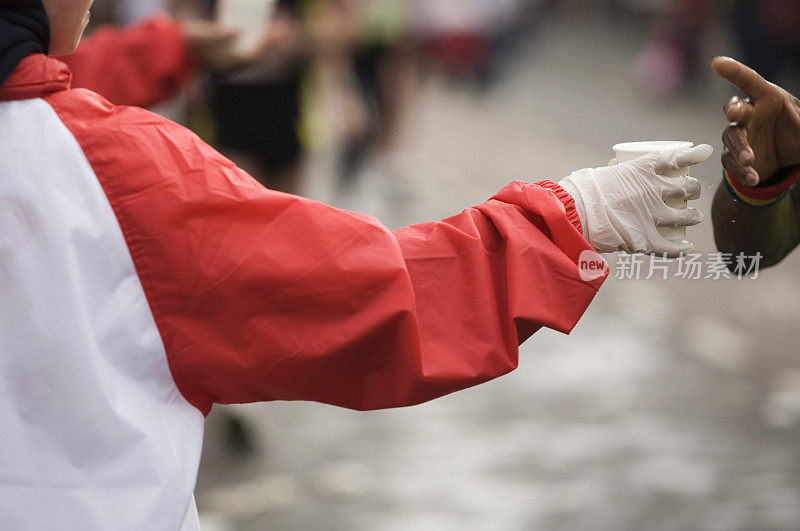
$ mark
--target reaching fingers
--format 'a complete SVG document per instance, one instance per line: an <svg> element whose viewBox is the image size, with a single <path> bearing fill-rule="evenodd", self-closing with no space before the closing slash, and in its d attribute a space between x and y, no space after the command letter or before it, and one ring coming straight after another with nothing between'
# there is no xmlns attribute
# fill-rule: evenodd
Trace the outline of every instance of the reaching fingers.
<svg viewBox="0 0 800 531"><path fill-rule="evenodd" d="M691 148L681 148L674 150L661 152L653 155L651 160L654 164L654 170L661 175L701 163L709 158L713 155L713 149L710 145L702 144Z"/></svg>
<svg viewBox="0 0 800 531"><path fill-rule="evenodd" d="M731 82L752 99L756 100L765 94L773 86L753 70L739 62L729 57L716 57L712 62L712 68L719 76Z"/></svg>
<svg viewBox="0 0 800 531"><path fill-rule="evenodd" d="M755 187L760 183L760 178L757 172L753 169L751 165L754 160L754 154L747 140L746 132L742 126L729 126L723 134L724 151L721 158L723 166L733 178L746 186Z"/></svg>
<svg viewBox="0 0 800 531"><path fill-rule="evenodd" d="M750 122L754 112L754 108L751 102L744 100L737 95L730 99L723 108L726 120L730 123L746 125Z"/></svg>
<svg viewBox="0 0 800 531"><path fill-rule="evenodd" d="M748 142L746 129L742 126L731 126L726 128L723 134L724 151L722 157L723 166L733 177L744 185L753 187L758 185L760 181L759 175L752 167L755 157L754 153Z"/></svg>
<svg viewBox="0 0 800 531"><path fill-rule="evenodd" d="M760 184L760 177L756 171L751 167L744 167L735 155L733 155L726 147L721 157L723 166L734 179L746 186L755 187Z"/></svg>
<svg viewBox="0 0 800 531"><path fill-rule="evenodd" d="M722 138L725 148L733 154L736 159L744 167L751 166L755 160L755 154L749 143L748 139L747 132L744 126L730 126L724 130Z"/></svg>

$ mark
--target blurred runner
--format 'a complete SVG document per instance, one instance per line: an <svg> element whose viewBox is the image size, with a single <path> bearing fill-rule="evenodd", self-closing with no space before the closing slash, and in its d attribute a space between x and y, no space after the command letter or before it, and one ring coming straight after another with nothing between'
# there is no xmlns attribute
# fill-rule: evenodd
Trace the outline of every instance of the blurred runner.
<svg viewBox="0 0 800 531"><path fill-rule="evenodd" d="M508 37L527 22L539 4L538 0L417 0L414 4L413 26L424 44L427 58L436 69L456 78L473 80L486 87L494 78Z"/></svg>
<svg viewBox="0 0 800 531"><path fill-rule="evenodd" d="M353 5L343 7L350 10L355 18L356 37L352 47L352 66L357 84L358 95L364 100L367 118L362 129L345 138L339 176L346 181L356 175L372 147L377 147L379 157L388 158L398 146L401 122L406 110L415 82L414 48L409 33L410 0L348 0Z"/></svg>
<svg viewBox="0 0 800 531"><path fill-rule="evenodd" d="M300 185L302 148L299 129L302 81L308 44L304 35L301 0L279 0L275 24L282 35L280 48L267 59L247 68L228 74L218 74L213 76L209 93L214 124L216 146L265 186L275 190L298 193ZM216 15L217 0L176 0L175 7L177 14L212 18Z"/></svg>
<svg viewBox="0 0 800 531"><path fill-rule="evenodd" d="M649 95L661 98L670 96L681 89L701 71L700 48L703 31L713 15L715 4L715 0L670 0L664 8L664 12L659 14L655 23L651 40L643 49L635 61L635 77L637 82Z"/></svg>
<svg viewBox="0 0 800 531"><path fill-rule="evenodd" d="M733 39L743 60L769 79L777 79L791 69L789 78L793 87L800 88L796 76L800 61L800 3L794 0L736 0L726 3L713 0L672 0L666 4L665 12L658 14L650 42L642 50L635 61L635 77L638 84L649 94L656 97L667 97L680 91L695 79L704 68L701 59L702 37L718 11L729 10L729 25Z"/></svg>

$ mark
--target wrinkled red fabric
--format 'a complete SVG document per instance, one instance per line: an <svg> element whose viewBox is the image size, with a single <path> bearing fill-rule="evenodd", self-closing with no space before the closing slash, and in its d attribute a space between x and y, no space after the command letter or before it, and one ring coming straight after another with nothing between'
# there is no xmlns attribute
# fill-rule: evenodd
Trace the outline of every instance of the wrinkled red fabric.
<svg viewBox="0 0 800 531"><path fill-rule="evenodd" d="M57 92L66 90L71 87L72 74L65 64L41 54L32 54L21 61L7 81L0 88L0 101L9 101L41 97Z"/></svg>
<svg viewBox="0 0 800 531"><path fill-rule="evenodd" d="M308 400L361 410L413 405L498 377L518 366L518 346L542 326L568 333L576 324L605 278L583 283L577 266L580 254L589 249L569 195L555 183L512 183L487 202L442 221L425 223L390 232L375 219L266 189L184 128L136 107L116 107L90 90L67 90L68 78L55 60L38 56L14 75L8 90L18 95L26 85L32 98L42 94L80 144L114 210L162 338L175 382L185 398L206 414L214 403L239 403L274 400ZM55 80L34 76L45 71L62 80L61 90L53 92Z"/></svg>

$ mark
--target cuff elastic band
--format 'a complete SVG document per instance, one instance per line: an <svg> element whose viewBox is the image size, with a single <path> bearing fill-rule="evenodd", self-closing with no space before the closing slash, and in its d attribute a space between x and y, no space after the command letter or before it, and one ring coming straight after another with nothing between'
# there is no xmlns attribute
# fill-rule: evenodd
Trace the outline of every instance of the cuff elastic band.
<svg viewBox="0 0 800 531"><path fill-rule="evenodd" d="M544 180L536 183L537 185L550 190L554 192L558 198L565 206L568 220L573 224L580 234L583 234L583 229L579 215L575 205L575 199L559 185L548 180Z"/></svg>

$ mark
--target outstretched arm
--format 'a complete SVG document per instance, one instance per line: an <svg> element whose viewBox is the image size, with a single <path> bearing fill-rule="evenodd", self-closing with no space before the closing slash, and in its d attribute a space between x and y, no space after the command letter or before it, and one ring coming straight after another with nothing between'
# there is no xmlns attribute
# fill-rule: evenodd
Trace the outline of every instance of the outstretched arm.
<svg viewBox="0 0 800 531"><path fill-rule="evenodd" d="M308 199L267 190L185 129L134 107L110 109L95 94L57 95L47 99L85 150L117 216L162 337L175 380L186 399L206 413L213 403L237 403L274 400L309 400L356 409L390 408L415 404L505 375L517 366L518 346L541 327L570 332L586 309L606 276L582 281L579 268L580 253L592 249L582 235L572 198L555 183L512 183L488 201L451 218L390 232L372 218L336 209Z"/></svg>

